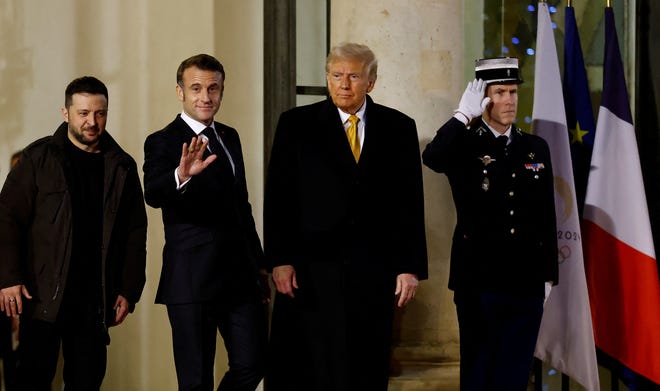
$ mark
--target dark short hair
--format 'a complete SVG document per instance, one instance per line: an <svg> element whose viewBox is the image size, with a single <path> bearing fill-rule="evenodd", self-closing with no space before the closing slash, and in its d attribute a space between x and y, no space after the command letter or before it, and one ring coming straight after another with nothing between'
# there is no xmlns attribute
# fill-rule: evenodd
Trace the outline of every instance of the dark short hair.
<svg viewBox="0 0 660 391"><path fill-rule="evenodd" d="M192 67L196 67L201 70L208 71L219 72L221 75L223 80L225 80L225 73L223 65L214 57L207 54L200 54L193 56L186 59L180 64L177 70L177 84L182 87L183 79L183 74L185 70Z"/></svg>
<svg viewBox="0 0 660 391"><path fill-rule="evenodd" d="M71 106L72 102L72 96L77 93L99 94L104 96L108 101L108 92L107 88L103 82L96 78L91 76L83 76L70 82L65 91L65 107L67 108Z"/></svg>

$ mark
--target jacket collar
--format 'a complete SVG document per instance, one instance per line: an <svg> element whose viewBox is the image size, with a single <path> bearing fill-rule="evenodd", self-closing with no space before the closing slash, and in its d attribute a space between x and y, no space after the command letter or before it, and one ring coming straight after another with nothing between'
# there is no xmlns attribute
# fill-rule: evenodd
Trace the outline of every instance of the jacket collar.
<svg viewBox="0 0 660 391"><path fill-rule="evenodd" d="M99 144L102 151L107 158L111 158L117 155L123 156L125 154L119 145L106 130L101 134ZM54 133L52 139L54 144L63 151L66 147L67 143L71 142L68 138L68 122L62 122Z"/></svg>
<svg viewBox="0 0 660 391"><path fill-rule="evenodd" d="M377 132L369 132L370 129L378 128L378 115L372 115L377 108L377 106L367 94L365 105L365 139L363 144L359 162L357 165L355 161L346 138L346 133L337 107L329 97L325 102L319 120L326 139L324 144L331 156L335 156L338 163L345 169L350 170L354 170L368 158L370 139L377 136Z"/></svg>

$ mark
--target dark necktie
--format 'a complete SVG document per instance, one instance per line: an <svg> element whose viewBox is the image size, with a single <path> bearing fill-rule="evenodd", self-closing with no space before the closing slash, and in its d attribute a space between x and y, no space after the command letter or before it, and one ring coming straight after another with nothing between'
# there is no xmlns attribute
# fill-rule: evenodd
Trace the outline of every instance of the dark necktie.
<svg viewBox="0 0 660 391"><path fill-rule="evenodd" d="M208 140L208 146L210 149L212 154L217 154L217 161L215 162L227 167L233 175L232 166L225 150L219 141L215 131L212 127L206 127L202 132Z"/></svg>
<svg viewBox="0 0 660 391"><path fill-rule="evenodd" d="M209 141L208 146L212 154L217 154L221 158L224 154L224 150L218 139L214 129L211 127L206 127L202 132L206 137Z"/></svg>

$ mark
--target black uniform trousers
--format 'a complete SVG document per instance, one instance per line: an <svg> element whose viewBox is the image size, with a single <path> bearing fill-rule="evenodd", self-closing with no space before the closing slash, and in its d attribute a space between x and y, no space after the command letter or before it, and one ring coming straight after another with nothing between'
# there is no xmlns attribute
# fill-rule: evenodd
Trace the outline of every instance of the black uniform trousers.
<svg viewBox="0 0 660 391"><path fill-rule="evenodd" d="M543 311L543 299L538 297L520 296L498 293L472 292L455 292L454 299L457 310L460 334L460 391L522 391L526 390Z"/></svg>

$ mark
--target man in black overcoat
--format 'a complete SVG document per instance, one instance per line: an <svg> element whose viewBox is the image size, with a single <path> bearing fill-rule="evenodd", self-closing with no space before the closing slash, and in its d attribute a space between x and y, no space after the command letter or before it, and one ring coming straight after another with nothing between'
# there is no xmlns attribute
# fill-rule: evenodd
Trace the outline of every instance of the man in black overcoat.
<svg viewBox="0 0 660 391"><path fill-rule="evenodd" d="M376 60L372 51L364 45L349 43L334 47L326 61L326 75L331 99L286 111L279 119L267 176L265 199L265 250L277 291L274 303L271 334L271 353L266 381L268 391L361 390L387 390L393 316L395 303L402 308L414 297L419 280L427 278L427 262L423 207L423 192L419 144L414 120L398 111L375 103L367 94L373 89L376 79Z"/></svg>

